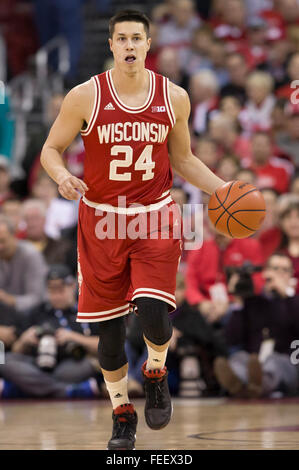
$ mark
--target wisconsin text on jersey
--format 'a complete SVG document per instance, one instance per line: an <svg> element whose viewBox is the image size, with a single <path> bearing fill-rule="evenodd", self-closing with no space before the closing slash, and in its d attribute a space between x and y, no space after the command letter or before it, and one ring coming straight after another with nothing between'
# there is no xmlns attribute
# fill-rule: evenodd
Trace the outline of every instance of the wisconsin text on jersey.
<svg viewBox="0 0 299 470"><path fill-rule="evenodd" d="M162 143L166 140L169 130L169 126L167 125L150 122L141 122L137 121L135 122L119 122L97 126L100 144L101 143L127 142L132 141L141 142Z"/></svg>

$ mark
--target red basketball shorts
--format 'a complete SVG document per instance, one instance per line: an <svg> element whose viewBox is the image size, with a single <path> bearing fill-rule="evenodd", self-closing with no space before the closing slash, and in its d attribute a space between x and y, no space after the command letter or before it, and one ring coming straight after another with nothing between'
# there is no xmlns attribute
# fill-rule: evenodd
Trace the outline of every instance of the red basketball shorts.
<svg viewBox="0 0 299 470"><path fill-rule="evenodd" d="M79 210L78 237L78 271L79 297L77 322L96 322L108 320L128 314L130 305L137 297L148 297L158 299L168 303L169 313L176 308L175 296L176 276L181 253L181 219L180 212L176 205L172 202L163 207L166 209L171 208L167 224L161 215L161 210L132 215L121 215L110 212L103 212L87 205L81 200Z"/></svg>

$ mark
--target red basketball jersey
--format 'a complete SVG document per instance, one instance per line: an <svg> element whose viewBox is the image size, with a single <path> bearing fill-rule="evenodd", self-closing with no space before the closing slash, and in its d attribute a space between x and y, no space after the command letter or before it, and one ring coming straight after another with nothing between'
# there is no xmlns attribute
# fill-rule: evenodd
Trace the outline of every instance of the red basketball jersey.
<svg viewBox="0 0 299 470"><path fill-rule="evenodd" d="M91 78L95 87L95 100L92 115L87 128L81 131L86 153L84 169L84 180L90 189L83 198L86 203L91 202L118 206L118 196L126 196L126 206L135 203L146 205L169 200L169 190L172 184L172 171L168 155L167 140L168 135L175 123L175 117L170 100L168 79L149 70L150 86L149 93L145 103L140 107L130 107L124 104L118 96L113 83L111 70Z"/></svg>

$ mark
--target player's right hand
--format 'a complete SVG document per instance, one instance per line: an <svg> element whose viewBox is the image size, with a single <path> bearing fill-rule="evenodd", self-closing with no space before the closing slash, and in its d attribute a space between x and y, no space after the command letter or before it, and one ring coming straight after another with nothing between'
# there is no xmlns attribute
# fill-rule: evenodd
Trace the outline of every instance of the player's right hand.
<svg viewBox="0 0 299 470"><path fill-rule="evenodd" d="M69 200L77 200L80 196L78 192L78 191L83 195L89 189L85 183L80 179L74 176L68 176L70 177L66 177L58 187L59 193L65 198Z"/></svg>

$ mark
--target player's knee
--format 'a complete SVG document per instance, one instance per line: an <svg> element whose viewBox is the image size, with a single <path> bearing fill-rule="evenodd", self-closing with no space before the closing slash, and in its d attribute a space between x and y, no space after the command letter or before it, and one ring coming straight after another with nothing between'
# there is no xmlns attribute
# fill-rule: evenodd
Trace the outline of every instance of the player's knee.
<svg viewBox="0 0 299 470"><path fill-rule="evenodd" d="M155 345L162 345L169 341L172 335L172 324L169 317L168 310L168 303L159 300L147 297L136 298L136 303L138 310L138 314L143 332L146 338Z"/></svg>
<svg viewBox="0 0 299 470"><path fill-rule="evenodd" d="M110 371L118 370L124 365L126 364L127 360L124 347L126 333L124 317L118 317L118 318L99 323L99 337L98 354L100 366L105 370Z"/></svg>

